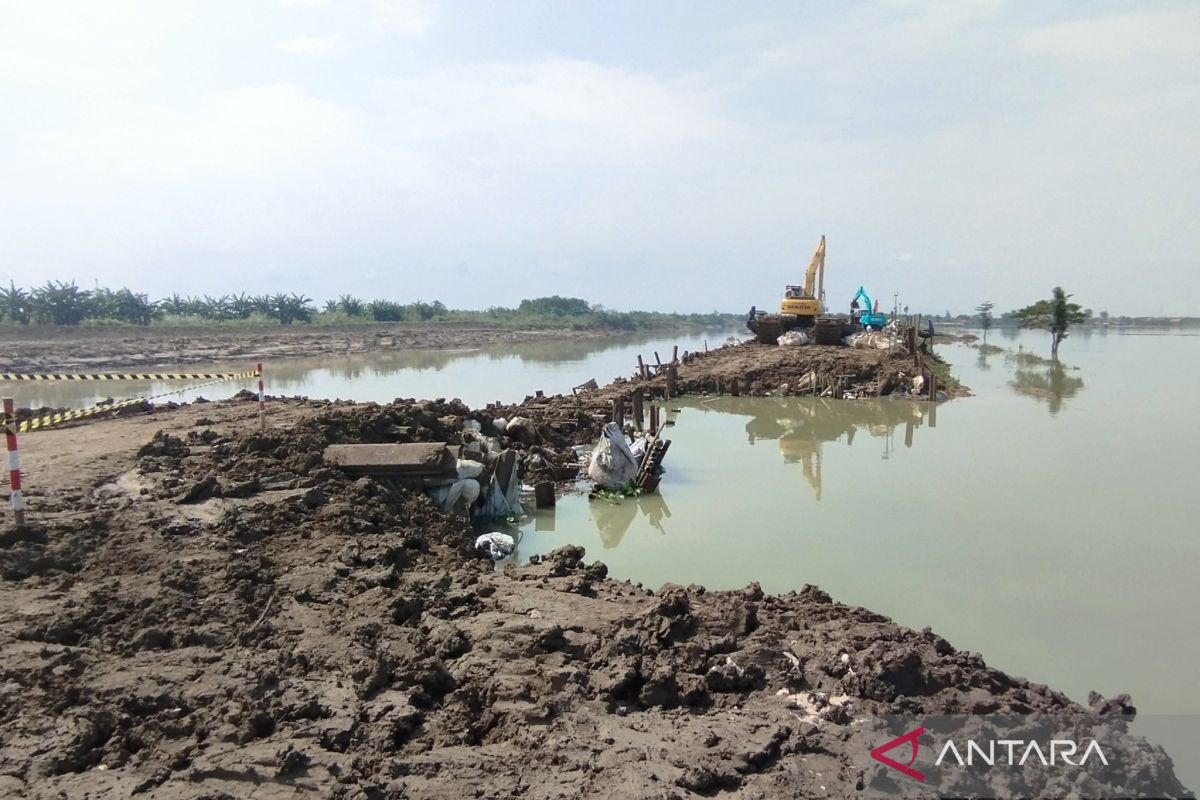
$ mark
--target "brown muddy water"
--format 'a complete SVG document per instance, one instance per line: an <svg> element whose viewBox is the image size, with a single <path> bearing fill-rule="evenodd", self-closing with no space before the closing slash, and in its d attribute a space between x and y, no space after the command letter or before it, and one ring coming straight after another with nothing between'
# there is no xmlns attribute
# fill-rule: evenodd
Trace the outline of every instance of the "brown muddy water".
<svg viewBox="0 0 1200 800"><path fill-rule="evenodd" d="M963 344L938 347L976 396L936 406L905 401L829 401L789 398L686 398L670 404L672 446L659 495L611 502L569 496L520 525L519 559L573 542L608 564L612 575L656 587L665 582L733 589L755 580L774 593L816 583L840 601L862 605L914 628L931 627L958 647L981 652L991 665L1056 688L1085 703L1089 691L1131 694L1140 714L1139 731L1166 746L1185 785L1200 786L1200 592L1195 480L1200 442L1194 399L1200 392L1200 336L1161 332L1073 334L1061 347L1066 370L1028 362L1020 353L1048 354L1046 335L993 331L990 340L1008 351L986 356ZM538 389L557 394L594 376L600 383L632 373L637 354L718 346L730 331L690 336L541 343L496 351L388 353L267 365L268 393L387 402L395 397L460 397L471 405L518 400ZM34 385L15 387L18 403L76 407L98 399L91 386ZM227 396L243 386L226 385L198 390L208 398ZM158 393L175 387L138 384L133 393Z"/></svg>

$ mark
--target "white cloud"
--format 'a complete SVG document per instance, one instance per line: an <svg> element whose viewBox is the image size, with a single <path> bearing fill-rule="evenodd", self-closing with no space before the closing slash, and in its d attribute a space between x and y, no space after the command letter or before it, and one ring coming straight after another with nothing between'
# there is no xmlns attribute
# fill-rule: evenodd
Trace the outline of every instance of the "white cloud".
<svg viewBox="0 0 1200 800"><path fill-rule="evenodd" d="M384 93L394 128L436 148L466 147L472 160L494 157L501 164L515 159L549 163L570 163L582 167L662 163L663 156L686 157L688 147L711 141L737 127L720 117L712 96L643 74L576 60L554 59L528 64L493 63L429 73L385 84Z"/></svg>
<svg viewBox="0 0 1200 800"><path fill-rule="evenodd" d="M281 51L296 54L319 55L328 53L340 44L342 38L340 34L333 34L323 37L300 36L276 46Z"/></svg>
<svg viewBox="0 0 1200 800"><path fill-rule="evenodd" d="M286 8L317 9L336 9L341 22L355 21L365 26L376 36L397 34L410 37L423 36L434 23L436 0L342 0L336 5L330 0L279 0L280 5Z"/></svg>
<svg viewBox="0 0 1200 800"><path fill-rule="evenodd" d="M120 93L142 89L160 76L166 41L193 21L197 10L193 0L148 3L137 0L113 0L101 4L87 0L26 0L14 4L17 10L6 6L0 30L0 88L9 84L88 95Z"/></svg>
<svg viewBox="0 0 1200 800"><path fill-rule="evenodd" d="M378 33L397 33L410 36L418 36L424 34L433 23L433 6L429 0L368 0L370 13L373 24Z"/></svg>
<svg viewBox="0 0 1200 800"><path fill-rule="evenodd" d="M249 177L269 175L303 167L315 160L332 158L337 152L353 152L361 146L360 123L355 113L334 103L313 98L294 85L278 84L234 89L210 95L191 108L144 104L110 105L94 117L82 120L79 128L55 133L46 138L48 155L83 172L128 178L188 180L226 175Z"/></svg>
<svg viewBox="0 0 1200 800"><path fill-rule="evenodd" d="M1173 58L1200 59L1200 10L1194 5L1185 10L1137 11L1084 19L1052 25L1029 32L1021 40L1022 46L1029 50L1067 58L1108 61L1147 57L1152 59Z"/></svg>
<svg viewBox="0 0 1200 800"><path fill-rule="evenodd" d="M719 305L771 297L804 266L820 233L830 235L830 292L863 285L884 296L897 289L945 309L964 291L1013 305L1048 273L1096 307L1127 310L1158 295L1197 305L1200 284L1185 281L1200 245L1200 84L1183 43L1106 62L1076 56L1078 41L1115 36L1099 14L1081 34L1075 22L1028 32L1029 10L1011 13L988 4L853 3L812 25L806 13L745 12L765 24L722 40L720 25L707 26L720 52L677 41L649 62L603 44L575 45L562 32L569 11L525 7L520 36L502 33L504 9L480 5L478 25L499 32L482 44L456 26L435 26L432 4L362 0L244 5L236 0L112 0L111 18L86 0L43 0L0 30L0 104L15 111L0 119L0 233L9 263L36 264L46 277L167 285L162 263L178 265L185 291L275 280L279 287L315 294L333 264L378 276L365 295L459 296L437 270L471 264L469 296L484 304L517 301L530 282L613 305L628 303L627 282L652 264L658 279L680 287L665 303ZM1142 38L1167 25L1141 5ZM330 52L338 55L319 64L276 54ZM1136 286L1122 280L1132 258L1141 272Z"/></svg>

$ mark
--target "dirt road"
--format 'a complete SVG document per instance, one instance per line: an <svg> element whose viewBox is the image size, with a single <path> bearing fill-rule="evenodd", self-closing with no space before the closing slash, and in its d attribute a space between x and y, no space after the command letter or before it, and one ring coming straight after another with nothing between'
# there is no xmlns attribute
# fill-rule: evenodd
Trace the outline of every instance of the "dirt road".
<svg viewBox="0 0 1200 800"><path fill-rule="evenodd" d="M401 428L438 441L457 441L466 418L485 416L455 404L404 403L382 407L295 401L271 403L267 429L260 432L252 399L186 407L24 437L31 528L3 531L0 546L0 796L48 798L435 798L846 797L889 777L888 768L865 757L870 745L855 719L877 714L1085 712L1051 689L991 670L978 655L958 651L934 633L910 631L866 610L839 605L817 588L772 598L753 585L735 593L666 586L653 592L611 579L578 548L565 548L538 564L497 572L468 547L473 534L463 521L442 514L424 497L369 478L353 479L322 464L327 443L385 440ZM1129 782L1104 793L1182 795L1165 754L1139 740L1121 738ZM1065 795L1079 788L1074 779L1032 785L1034 795ZM937 793L971 792L968 778L949 774ZM908 796L934 796L914 783Z"/></svg>

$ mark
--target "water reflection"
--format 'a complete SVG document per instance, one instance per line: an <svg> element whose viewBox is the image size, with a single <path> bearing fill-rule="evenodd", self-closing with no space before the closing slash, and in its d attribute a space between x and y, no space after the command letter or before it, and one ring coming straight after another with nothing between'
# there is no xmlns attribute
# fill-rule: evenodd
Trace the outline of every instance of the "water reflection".
<svg viewBox="0 0 1200 800"><path fill-rule="evenodd" d="M1023 395L1047 402L1049 412L1053 415L1060 411L1065 400L1073 398L1084 388L1084 382L1082 378L1072 375L1069 368L1058 362L1048 364L1017 366L1010 384L1015 391Z"/></svg>
<svg viewBox="0 0 1200 800"><path fill-rule="evenodd" d="M814 398L748 398L719 397L700 400L686 398L673 405L708 413L724 413L750 416L744 427L749 445L753 446L761 440L777 442L780 455L786 464L800 464L804 481L809 485L817 502L822 498L822 449L828 443L844 441L847 446L853 445L856 434L861 430L871 437L879 440L879 455L882 460L889 460L896 450L895 432L903 425L903 447L912 448L916 429L924 424L936 425L936 405L923 402L885 399L842 401Z"/></svg>
<svg viewBox="0 0 1200 800"><path fill-rule="evenodd" d="M369 352L273 361L265 359L265 381L268 395L305 395L316 398L351 398L361 401L389 402L397 396L426 398L458 396L474 406L497 400L516 402L539 388L551 394L569 392L571 387L594 377L603 382L634 371L638 353L651 359L656 348L666 357L675 344L682 351L720 345L729 333L728 329L674 333L628 334L583 338L556 336L542 341L496 346L485 349L382 349ZM80 408L110 397L119 400L177 391L179 401L191 401L198 395L217 400L253 386L253 380L219 385L196 390L192 386L154 382L82 383L31 382L4 387L20 406ZM254 369L252 362L219 362L204 365L203 371L242 372ZM164 365L153 368L158 372L201 372L197 365Z"/></svg>
<svg viewBox="0 0 1200 800"><path fill-rule="evenodd" d="M589 502L589 518L595 526L604 549L616 548L630 528L631 524L640 516L645 519L645 523L661 535L666 536L665 520L671 517L670 508L661 493L634 498L624 498L617 500L596 499Z"/></svg>

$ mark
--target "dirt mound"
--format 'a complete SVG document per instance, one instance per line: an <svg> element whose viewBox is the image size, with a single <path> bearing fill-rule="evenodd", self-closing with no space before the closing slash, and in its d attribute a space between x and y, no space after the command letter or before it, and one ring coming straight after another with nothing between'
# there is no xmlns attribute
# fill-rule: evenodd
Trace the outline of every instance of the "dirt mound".
<svg viewBox="0 0 1200 800"><path fill-rule="evenodd" d="M0 589L0 788L5 796L209 798L311 796L340 798L744 796L846 795L875 775L861 760L869 748L854 720L862 714L1084 711L1059 694L988 668L977 655L957 651L934 633L907 630L874 613L837 604L815 587L775 598L753 585L738 593L670 586L654 592L609 579L603 563L587 563L582 547L566 547L527 567L498 571L470 551L473 532L422 495L368 478L350 478L321 464L320 453L330 442L383 440L405 427L411 436L451 441L471 412L459 403L397 403L390 406L288 403L295 424L259 432L236 403L216 404L158 421L164 426L122 468L87 487L65 481L41 499L86 509L0 540L4 582ZM1130 739L1126 751L1144 765L1130 790L1182 793L1162 752Z"/></svg>

